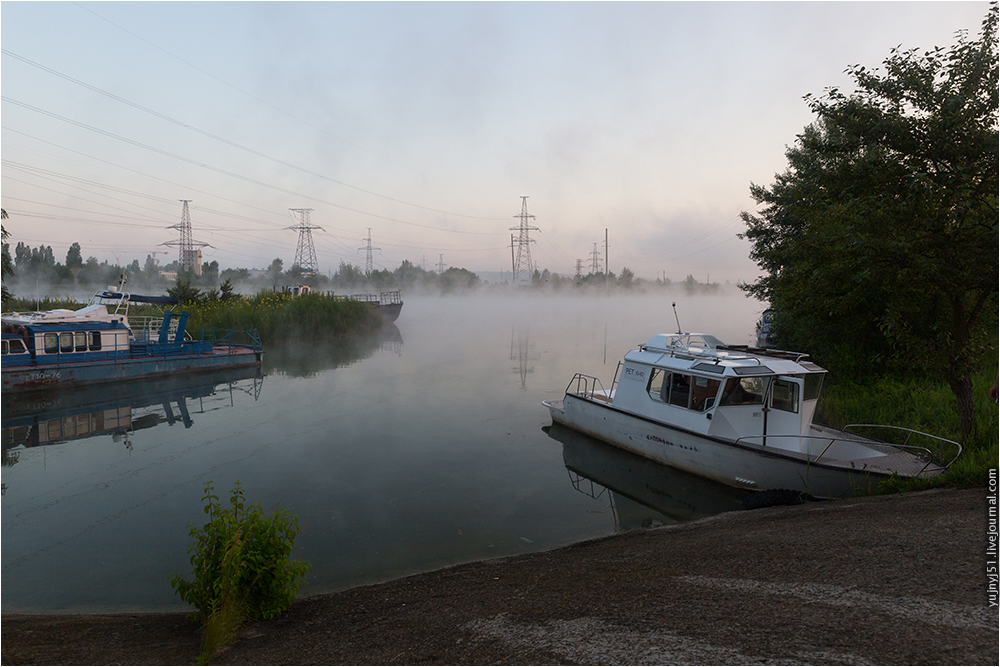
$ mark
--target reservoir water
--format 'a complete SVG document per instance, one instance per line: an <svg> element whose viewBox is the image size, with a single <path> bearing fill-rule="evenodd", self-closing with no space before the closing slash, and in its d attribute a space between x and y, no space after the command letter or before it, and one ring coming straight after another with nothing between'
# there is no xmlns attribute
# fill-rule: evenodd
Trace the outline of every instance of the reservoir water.
<svg viewBox="0 0 1000 667"><path fill-rule="evenodd" d="M263 371L76 392L27 403L3 397L2 604L4 612L91 612L186 609L169 586L170 575L190 573L188 525L205 522L201 500L204 482L212 480L221 499L238 479L251 500L288 509L301 523L293 557L311 562L301 596L341 590L468 561L539 551L632 529L674 523L740 507L744 494L637 458L552 424L541 400L561 396L574 372L596 375L609 388L622 355L655 334L677 330L670 301L676 301L683 329L712 333L730 343L750 343L762 306L733 291L705 296L521 297L477 296L407 297L401 318L375 338L267 348Z"/></svg>

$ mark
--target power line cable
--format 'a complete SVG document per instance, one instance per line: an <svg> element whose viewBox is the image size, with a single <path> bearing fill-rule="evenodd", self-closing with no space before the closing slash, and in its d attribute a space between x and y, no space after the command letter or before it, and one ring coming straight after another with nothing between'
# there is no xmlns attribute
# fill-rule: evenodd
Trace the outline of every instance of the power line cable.
<svg viewBox="0 0 1000 667"><path fill-rule="evenodd" d="M332 183L393 202L433 212L455 217L462 217L477 220L499 221L501 218L479 216L457 213L417 204L379 193L347 183L305 168L248 147L215 134L201 129L87 83L23 57L6 49L0 49L2 53L22 62L123 104L229 146L283 166Z"/></svg>
<svg viewBox="0 0 1000 667"><path fill-rule="evenodd" d="M242 89L214 74L184 59L131 31L115 23L82 4L73 2L80 8L148 45L236 91L290 118L339 141L394 165L412 172L423 177L465 190L493 196L505 196L468 187L429 175L422 171L397 162L332 133L323 128L298 117Z"/></svg>
<svg viewBox="0 0 1000 667"><path fill-rule="evenodd" d="M451 229L407 221L361 210L301 193L245 176L158 148L110 132L13 99L6 96L0 96L0 100L102 135L163 155L170 158L262 187L355 213L401 224L453 233L490 236L499 235L499 232L480 232Z"/></svg>

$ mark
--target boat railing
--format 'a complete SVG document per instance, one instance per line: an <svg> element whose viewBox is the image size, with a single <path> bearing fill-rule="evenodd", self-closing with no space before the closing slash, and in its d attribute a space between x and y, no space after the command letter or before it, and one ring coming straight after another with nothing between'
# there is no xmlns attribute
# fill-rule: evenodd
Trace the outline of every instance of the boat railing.
<svg viewBox="0 0 1000 667"><path fill-rule="evenodd" d="M581 373L577 373L570 382L567 387L565 393L574 395L583 398L594 400L608 401L610 398L609 394L605 391L601 382L598 378Z"/></svg>
<svg viewBox="0 0 1000 667"><path fill-rule="evenodd" d="M612 383L610 395L614 395L617 385L620 373L623 366L623 361L619 360Z"/></svg>
<svg viewBox="0 0 1000 667"><path fill-rule="evenodd" d="M928 467L935 463L933 453L929 448L907 444L911 435L919 435L956 446L959 452L946 464L940 467L947 469L961 453L961 445L953 441L910 429L880 425L858 425L845 426L845 430L837 434L815 436L791 434L776 434L744 436L737 439L736 443L751 444L784 451L798 451L805 454L808 462L815 463L825 460L840 460L826 454L836 442L855 442L869 447L874 446L884 449L885 453L904 451L912 455L919 461L923 462L923 466L911 476L916 477L924 473ZM890 429L908 433L905 443L892 443L874 439L848 430L853 427L866 427ZM819 443L815 448L807 447L802 451L802 442ZM795 441L796 447L783 447L779 443L790 441ZM811 452L821 448L820 454L816 455Z"/></svg>
<svg viewBox="0 0 1000 667"><path fill-rule="evenodd" d="M153 316L134 316L129 318L129 324L131 328L133 341L140 343L158 343L163 320L163 316L155 315ZM175 337L179 324L179 318L172 317L168 327L168 340L173 341ZM193 340L189 332L185 332L185 340Z"/></svg>
<svg viewBox="0 0 1000 667"><path fill-rule="evenodd" d="M894 443L888 443L895 447L903 448L909 450L919 450L925 452L930 456L930 449L907 444L913 436L926 437L938 443L943 443L948 446L952 446L957 450L954 456L942 467L949 468L961 454L963 449L961 444L957 442L910 428L886 425L870 424L851 424L844 427L845 431L862 437L866 436L855 432L858 429L883 429L894 434L905 434L904 442L898 444Z"/></svg>
<svg viewBox="0 0 1000 667"><path fill-rule="evenodd" d="M402 303L401 295L400 291L396 290L397 291L380 292L379 296L380 304L383 305L393 305Z"/></svg>
<svg viewBox="0 0 1000 667"><path fill-rule="evenodd" d="M202 331L201 340L211 343L213 347L226 347L230 354L234 348L243 348L250 347L255 351L263 351L263 345L258 330L233 330L210 327L205 327Z"/></svg>
<svg viewBox="0 0 1000 667"><path fill-rule="evenodd" d="M350 296L350 300L369 303L379 304L379 297L374 294L354 294Z"/></svg>

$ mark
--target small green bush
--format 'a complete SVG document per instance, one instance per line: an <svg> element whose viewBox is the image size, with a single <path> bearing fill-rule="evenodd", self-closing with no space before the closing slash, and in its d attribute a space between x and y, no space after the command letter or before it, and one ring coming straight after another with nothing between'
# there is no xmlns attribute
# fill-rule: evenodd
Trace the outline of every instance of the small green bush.
<svg viewBox="0 0 1000 667"><path fill-rule="evenodd" d="M214 492L211 480L205 484L203 500L210 521L202 527L190 525L190 534L195 540L188 550L193 568L193 580L189 581L179 575L171 577L171 585L180 597L195 608L194 617L203 625L202 660L207 660L219 648L229 641L244 622L271 619L281 614L295 598L309 565L303 561L290 561L295 536L299 533L298 518L276 507L269 516L258 503L246 505L242 485L237 481L230 495L230 507L223 507Z"/></svg>

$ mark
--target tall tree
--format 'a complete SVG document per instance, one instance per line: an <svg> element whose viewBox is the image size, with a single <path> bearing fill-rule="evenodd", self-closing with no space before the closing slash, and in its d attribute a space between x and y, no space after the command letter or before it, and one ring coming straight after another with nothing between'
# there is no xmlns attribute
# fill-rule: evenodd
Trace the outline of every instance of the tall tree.
<svg viewBox="0 0 1000 667"><path fill-rule="evenodd" d="M68 250L66 258L66 267L77 266L82 266L83 262L81 247L78 242L74 242Z"/></svg>
<svg viewBox="0 0 1000 667"><path fill-rule="evenodd" d="M998 285L998 125L997 3L991 4L977 41L960 32L955 45L925 52L892 50L881 71L856 65L847 69L857 89L848 96L834 88L806 99L818 118L786 152L790 167L768 188L751 184L751 195L763 208L755 215L743 212L753 257L764 273L755 283L740 286L776 307L778 333L783 345L810 343L830 364L849 370L851 361L884 369L886 363L919 370L947 381L956 397L964 438L975 431L971 376L995 338Z"/></svg>

